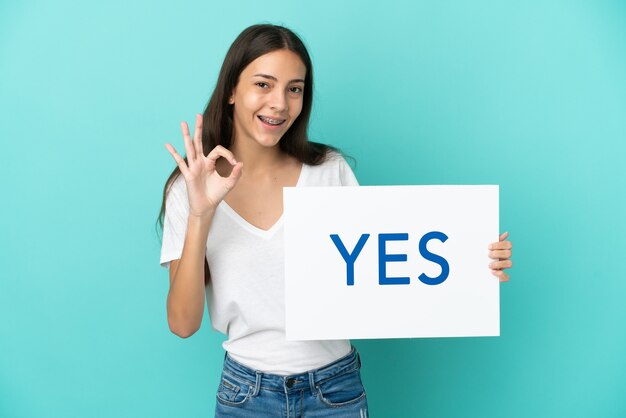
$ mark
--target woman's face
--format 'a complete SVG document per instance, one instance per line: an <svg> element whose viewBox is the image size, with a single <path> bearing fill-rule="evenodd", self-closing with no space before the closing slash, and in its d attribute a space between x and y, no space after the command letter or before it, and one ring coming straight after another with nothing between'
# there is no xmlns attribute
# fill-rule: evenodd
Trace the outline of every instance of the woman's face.
<svg viewBox="0 0 626 418"><path fill-rule="evenodd" d="M253 141L265 147L274 147L299 115L302 109L306 68L304 64L297 54L285 49L281 49L265 54L252 61L241 73L237 84L229 101L234 107L234 143L240 145L249 141Z"/></svg>

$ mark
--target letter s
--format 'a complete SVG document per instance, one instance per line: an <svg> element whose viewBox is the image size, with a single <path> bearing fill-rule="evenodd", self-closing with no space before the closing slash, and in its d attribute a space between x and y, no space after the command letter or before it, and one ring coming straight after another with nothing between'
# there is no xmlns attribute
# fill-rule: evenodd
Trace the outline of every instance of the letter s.
<svg viewBox="0 0 626 418"><path fill-rule="evenodd" d="M440 275L438 277L432 278L423 273L418 277L421 282L427 285L437 285L443 283L447 278L449 274L449 265L445 258L427 251L426 244L432 239L439 239L443 244L448 238L444 233L437 231L433 231L426 234L420 239L419 246L419 251L423 258L440 265L442 270Z"/></svg>

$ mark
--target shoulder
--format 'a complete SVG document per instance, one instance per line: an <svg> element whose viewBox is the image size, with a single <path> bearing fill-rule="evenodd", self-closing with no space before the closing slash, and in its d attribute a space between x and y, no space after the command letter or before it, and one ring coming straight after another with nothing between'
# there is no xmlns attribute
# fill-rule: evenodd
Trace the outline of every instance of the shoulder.
<svg viewBox="0 0 626 418"><path fill-rule="evenodd" d="M186 193L186 185L183 174L179 174L170 184L169 186L168 193L172 192L175 193Z"/></svg>
<svg viewBox="0 0 626 418"><path fill-rule="evenodd" d="M309 173L307 185L312 186L337 186L356 185L356 180L351 168L344 157L341 153L333 150L329 150L324 161L318 165L307 165L307 169Z"/></svg>
<svg viewBox="0 0 626 418"><path fill-rule="evenodd" d="M338 151L332 150L328 150L325 158L323 162L316 166L312 166L323 170L336 170L348 165L348 164L344 156Z"/></svg>
<svg viewBox="0 0 626 418"><path fill-rule="evenodd" d="M181 174L169 184L166 191L166 206L180 205L185 206L187 205L187 189L183 174Z"/></svg>

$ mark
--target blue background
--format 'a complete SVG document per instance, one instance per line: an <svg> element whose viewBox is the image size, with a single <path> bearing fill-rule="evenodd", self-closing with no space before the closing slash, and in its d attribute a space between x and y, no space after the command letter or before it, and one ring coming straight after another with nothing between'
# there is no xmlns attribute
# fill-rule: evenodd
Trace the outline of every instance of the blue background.
<svg viewBox="0 0 626 418"><path fill-rule="evenodd" d="M355 171L362 184L501 184L501 231L509 230L515 246L512 281L501 288L501 337L359 341L371 417L626 417L626 282L623 271L626 200L624 194L626 140L626 4L622 1L342 1L239 1L214 3L203 1L4 1L0 2L0 160L2 200L0 222L0 417L211 417L222 359L221 336L212 330L206 316L200 331L184 341L169 332L166 319L167 272L158 265L160 244L154 228L164 182L174 165L163 143L182 144L178 124L204 109L226 50L241 30L257 22L283 23L301 35L312 54L316 82L311 138L338 146L358 160Z"/></svg>

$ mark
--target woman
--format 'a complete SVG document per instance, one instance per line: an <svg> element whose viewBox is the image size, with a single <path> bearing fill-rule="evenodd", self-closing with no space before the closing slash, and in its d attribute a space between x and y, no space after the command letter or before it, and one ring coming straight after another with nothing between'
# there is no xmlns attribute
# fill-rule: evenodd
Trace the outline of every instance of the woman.
<svg viewBox="0 0 626 418"><path fill-rule="evenodd" d="M216 402L216 416L241 417L290 416L367 417L367 402L360 376L360 358L348 340L318 341L285 341L282 224L282 188L288 186L341 186L358 184L349 166L334 148L307 141L307 130L312 102L312 66L307 50L299 38L289 29L272 25L254 25L244 30L233 43L226 56L213 94L203 115L197 115L193 138L186 123L181 123L186 153L184 160L170 144L165 144L178 166L166 183L161 213L164 228L161 264L170 268L170 288L167 300L168 321L171 331L182 337L190 337L200 326L206 297L213 327L229 336L223 345L227 353ZM503 281L509 279L503 269L510 267L510 245L504 234L489 254L493 259L492 272Z"/></svg>

